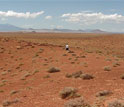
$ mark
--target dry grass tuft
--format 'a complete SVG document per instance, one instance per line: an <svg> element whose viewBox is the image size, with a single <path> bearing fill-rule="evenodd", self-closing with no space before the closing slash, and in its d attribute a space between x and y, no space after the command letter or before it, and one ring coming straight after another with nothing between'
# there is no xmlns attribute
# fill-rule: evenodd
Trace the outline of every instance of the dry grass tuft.
<svg viewBox="0 0 124 107"><path fill-rule="evenodd" d="M122 74L121 77L121 79L124 79L124 74Z"/></svg>
<svg viewBox="0 0 124 107"><path fill-rule="evenodd" d="M102 69L104 69L104 71L111 71L111 67L110 66L106 66Z"/></svg>
<svg viewBox="0 0 124 107"><path fill-rule="evenodd" d="M51 67L48 71L50 73L60 72L60 69L55 67Z"/></svg>
<svg viewBox="0 0 124 107"><path fill-rule="evenodd" d="M77 89L76 89L72 87L66 87L62 90L61 90L59 94L60 94L60 96L62 99L69 98L79 97L81 95L77 94Z"/></svg>
<svg viewBox="0 0 124 107"><path fill-rule="evenodd" d="M8 101L9 100L4 101L2 105L4 106L2 107L6 107L11 105L15 103L18 103L19 101L19 99L14 99L16 100Z"/></svg>
<svg viewBox="0 0 124 107"><path fill-rule="evenodd" d="M97 93L96 92L96 97L107 96L111 94L112 94L112 92L107 90L102 90L104 91L101 91Z"/></svg>
<svg viewBox="0 0 124 107"><path fill-rule="evenodd" d="M110 102L107 107L124 107L124 103L120 102L119 100L115 100L115 101Z"/></svg>
<svg viewBox="0 0 124 107"><path fill-rule="evenodd" d="M94 78L92 75L88 74L83 74L79 77L82 78L84 80L89 80Z"/></svg>
<svg viewBox="0 0 124 107"><path fill-rule="evenodd" d="M76 98L71 100L70 100L65 103L64 107L91 107L86 101L85 102L83 98Z"/></svg>

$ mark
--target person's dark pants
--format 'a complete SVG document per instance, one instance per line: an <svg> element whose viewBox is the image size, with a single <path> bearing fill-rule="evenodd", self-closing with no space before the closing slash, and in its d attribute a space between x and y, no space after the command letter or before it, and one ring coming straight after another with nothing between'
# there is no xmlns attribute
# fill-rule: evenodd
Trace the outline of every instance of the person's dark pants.
<svg viewBox="0 0 124 107"><path fill-rule="evenodd" d="M69 48L66 48L66 50L69 50Z"/></svg>

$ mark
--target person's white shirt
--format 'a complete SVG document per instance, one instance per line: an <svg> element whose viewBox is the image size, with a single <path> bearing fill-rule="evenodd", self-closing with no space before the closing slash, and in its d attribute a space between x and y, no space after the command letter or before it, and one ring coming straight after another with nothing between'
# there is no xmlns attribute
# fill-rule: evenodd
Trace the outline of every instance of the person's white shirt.
<svg viewBox="0 0 124 107"><path fill-rule="evenodd" d="M69 45L66 45L66 49L69 48Z"/></svg>

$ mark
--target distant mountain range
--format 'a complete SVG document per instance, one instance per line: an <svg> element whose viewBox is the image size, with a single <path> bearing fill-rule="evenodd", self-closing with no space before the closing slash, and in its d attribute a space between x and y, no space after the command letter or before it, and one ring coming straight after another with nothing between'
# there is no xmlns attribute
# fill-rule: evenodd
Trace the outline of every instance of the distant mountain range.
<svg viewBox="0 0 124 107"><path fill-rule="evenodd" d="M108 33L108 32L100 30L101 29L93 29L79 30L64 29L35 29L31 28L27 29L21 28L13 25L7 24L0 24L0 32L21 32L19 31L24 32L48 32L63 33Z"/></svg>
<svg viewBox="0 0 124 107"><path fill-rule="evenodd" d="M13 26L15 25L5 24L0 24L0 32L8 32L17 31L26 30L24 29L19 27Z"/></svg>

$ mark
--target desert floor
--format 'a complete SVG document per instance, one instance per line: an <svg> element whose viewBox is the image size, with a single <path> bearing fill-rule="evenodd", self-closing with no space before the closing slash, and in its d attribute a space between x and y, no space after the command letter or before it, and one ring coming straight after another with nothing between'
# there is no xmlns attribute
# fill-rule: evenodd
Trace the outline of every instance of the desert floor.
<svg viewBox="0 0 124 107"><path fill-rule="evenodd" d="M60 91L66 87L72 87L77 89L79 94L93 107L107 107L108 102L114 99L123 100L124 102L124 79L121 78L124 74L124 35L120 34L68 34L62 33L64 34L54 33L23 33L0 33L0 107L8 106L13 107L63 107L66 102L73 98L68 98L62 99L60 96ZM95 78L91 79L85 80L79 77L79 78L72 77L68 78L67 75L72 74L81 70L83 74L90 74ZM111 94L100 96L96 96L96 94L107 89ZM60 69L60 72L50 73L47 71L52 67L56 67ZM65 44L69 43L70 51L65 51ZM105 68L109 68L109 70L105 70ZM13 104L12 101L16 101ZM6 102L10 102L9 104Z"/></svg>

